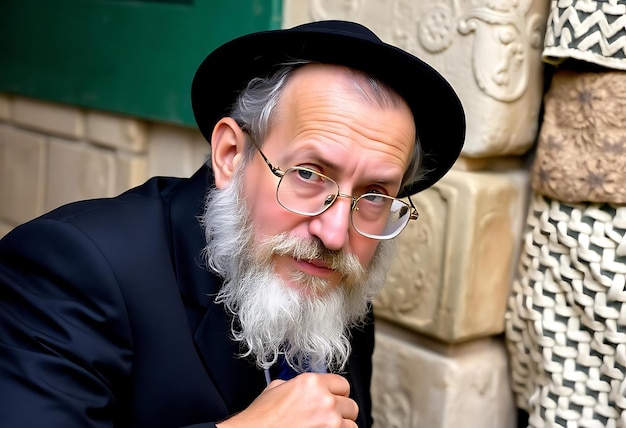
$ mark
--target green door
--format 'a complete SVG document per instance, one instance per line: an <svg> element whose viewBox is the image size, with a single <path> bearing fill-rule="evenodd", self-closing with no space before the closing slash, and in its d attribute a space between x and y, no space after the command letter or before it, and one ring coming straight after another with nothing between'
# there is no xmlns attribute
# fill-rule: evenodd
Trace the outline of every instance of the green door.
<svg viewBox="0 0 626 428"><path fill-rule="evenodd" d="M208 53L222 43L239 35L254 31L279 28L281 23L281 0L0 0L0 92L9 93L180 124L194 124L190 106L189 90L194 71Z"/></svg>

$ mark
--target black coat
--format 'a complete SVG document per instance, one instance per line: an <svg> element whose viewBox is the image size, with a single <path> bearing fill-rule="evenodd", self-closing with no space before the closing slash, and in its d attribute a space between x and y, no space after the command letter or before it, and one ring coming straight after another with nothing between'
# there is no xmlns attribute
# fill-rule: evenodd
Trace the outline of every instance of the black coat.
<svg viewBox="0 0 626 428"><path fill-rule="evenodd" d="M0 427L14 428L41 427L77 428L100 427L182 427L197 424L205 428L248 406L266 386L264 373L249 361L236 357L239 348L230 338L230 320L222 306L212 301L222 282L204 267L199 254L204 245L204 236L198 222L207 188L212 184L212 175L204 166L190 179L156 178L115 198L84 201L67 205L15 229L0 241ZM371 427L371 406L369 392L374 335L373 322L353 333L353 351L345 374L351 385L351 394L360 407L359 427Z"/></svg>

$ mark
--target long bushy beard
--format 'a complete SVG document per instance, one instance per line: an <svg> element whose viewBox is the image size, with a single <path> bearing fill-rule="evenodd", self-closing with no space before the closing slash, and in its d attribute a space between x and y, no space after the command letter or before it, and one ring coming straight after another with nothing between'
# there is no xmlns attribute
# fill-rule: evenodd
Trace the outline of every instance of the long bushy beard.
<svg viewBox="0 0 626 428"><path fill-rule="evenodd" d="M365 319L371 299L382 287L390 264L394 243L382 240L368 269L363 269L356 256L326 249L318 239L308 240L286 234L281 234L256 243L249 212L241 195L241 174L239 171L227 189L209 191L202 221L207 239L204 255L208 266L225 280L215 302L222 303L234 316L232 330L233 338L242 344L242 357L252 356L260 368L268 368L274 364L279 354L283 352L289 364L300 371L305 371L305 367L325 367L332 371L343 370L351 351L349 329L360 325ZM287 286L273 270L272 259L281 254L304 260L320 258L342 275L341 285L329 284L326 279L299 272L292 273L290 280L300 284L300 290Z"/></svg>

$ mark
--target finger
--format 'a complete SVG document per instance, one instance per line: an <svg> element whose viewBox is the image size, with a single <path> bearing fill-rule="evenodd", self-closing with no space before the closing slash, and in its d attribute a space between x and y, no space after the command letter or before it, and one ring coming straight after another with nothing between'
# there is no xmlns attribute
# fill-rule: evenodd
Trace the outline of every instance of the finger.
<svg viewBox="0 0 626 428"><path fill-rule="evenodd" d="M358 405L355 401L349 398L343 397L337 397L337 411L341 414L344 419L348 419L354 421L355 421L358 415L359 409Z"/></svg>
<svg viewBox="0 0 626 428"><path fill-rule="evenodd" d="M266 390L270 390L285 383L287 381L283 380L277 379L270 382L265 389Z"/></svg>
<svg viewBox="0 0 626 428"><path fill-rule="evenodd" d="M343 428L358 428L358 426L355 421L351 420L344 420L343 423Z"/></svg>
<svg viewBox="0 0 626 428"><path fill-rule="evenodd" d="M342 396L349 397L350 391L350 385L348 381L343 377L339 375L333 374L320 374L328 389L332 394Z"/></svg>

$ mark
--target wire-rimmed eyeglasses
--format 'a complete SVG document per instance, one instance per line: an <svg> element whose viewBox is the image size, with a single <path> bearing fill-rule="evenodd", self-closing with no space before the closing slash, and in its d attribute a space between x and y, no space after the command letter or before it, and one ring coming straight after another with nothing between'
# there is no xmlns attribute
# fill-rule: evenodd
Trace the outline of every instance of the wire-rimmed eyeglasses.
<svg viewBox="0 0 626 428"><path fill-rule="evenodd" d="M369 192L356 197L341 193L338 183L331 178L313 169L299 166L290 167L284 171L272 164L257 145L252 136L249 137L274 175L280 179L277 185L276 192L276 199L282 207L294 213L305 216L316 216L327 210L340 197L347 198L352 201L350 215L351 224L358 233L369 238L382 240L394 238L405 228L410 220L416 220L420 215L409 197L409 204L400 199L380 193Z"/></svg>

